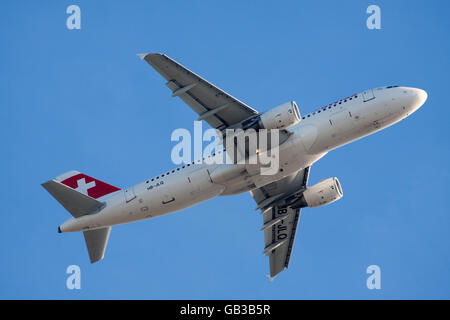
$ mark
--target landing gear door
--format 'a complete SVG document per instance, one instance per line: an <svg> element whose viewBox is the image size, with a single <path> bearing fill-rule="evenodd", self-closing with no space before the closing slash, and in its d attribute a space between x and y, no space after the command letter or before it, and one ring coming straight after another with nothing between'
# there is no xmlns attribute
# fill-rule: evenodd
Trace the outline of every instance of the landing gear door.
<svg viewBox="0 0 450 320"><path fill-rule="evenodd" d="M375 97L372 89L368 89L370 90L365 90L363 93L363 101L365 102L375 99Z"/></svg>

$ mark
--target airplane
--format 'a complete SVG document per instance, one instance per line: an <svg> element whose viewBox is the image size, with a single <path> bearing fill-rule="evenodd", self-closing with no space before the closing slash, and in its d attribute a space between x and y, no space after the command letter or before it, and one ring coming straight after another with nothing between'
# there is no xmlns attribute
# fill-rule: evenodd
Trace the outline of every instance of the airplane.
<svg viewBox="0 0 450 320"><path fill-rule="evenodd" d="M206 122L219 133L230 129L279 130L279 141L269 148L279 148L279 169L272 175L261 174L261 164L230 163L212 164L195 161L184 164L126 189L119 188L77 171L70 171L41 184L73 217L58 227L59 233L83 231L91 263L103 259L112 226L160 216L175 212L215 197L239 194L249 192L257 204L255 209L260 211L263 221L261 229L264 233L264 252L269 258L271 280L289 266L301 209L305 207L314 208L332 203L343 197L342 186L336 177L325 179L312 186L307 184L311 166L330 151L390 126L408 117L423 105L428 97L425 90L400 86L386 86L365 90L324 106L313 112L301 116L297 104L293 101L282 104L268 111L260 113L212 84L164 54L151 53L138 55L167 80L166 86L172 91L172 97L179 97L199 116L197 120Z"/></svg>

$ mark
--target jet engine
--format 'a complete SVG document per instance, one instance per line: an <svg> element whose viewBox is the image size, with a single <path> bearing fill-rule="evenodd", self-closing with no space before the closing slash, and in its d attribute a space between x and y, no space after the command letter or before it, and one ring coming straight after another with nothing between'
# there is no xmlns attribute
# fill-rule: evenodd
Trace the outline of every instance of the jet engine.
<svg viewBox="0 0 450 320"><path fill-rule="evenodd" d="M255 117L247 120L242 123L243 130L252 128L256 130L261 129L285 129L300 122L301 120L300 113L297 105L295 101L291 101L278 106Z"/></svg>
<svg viewBox="0 0 450 320"><path fill-rule="evenodd" d="M342 198L343 194L342 188L340 182L335 176L334 178L329 178L309 187L303 192L301 198L291 204L292 208L301 208L307 206L311 208L317 207L329 204L334 202Z"/></svg>

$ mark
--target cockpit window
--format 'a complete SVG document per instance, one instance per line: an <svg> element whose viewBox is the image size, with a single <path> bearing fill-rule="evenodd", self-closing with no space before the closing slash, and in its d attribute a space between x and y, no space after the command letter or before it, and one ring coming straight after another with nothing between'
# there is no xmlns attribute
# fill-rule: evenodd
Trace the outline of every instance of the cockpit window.
<svg viewBox="0 0 450 320"><path fill-rule="evenodd" d="M394 85L396 86L387 86L386 89L395 88L400 86Z"/></svg>

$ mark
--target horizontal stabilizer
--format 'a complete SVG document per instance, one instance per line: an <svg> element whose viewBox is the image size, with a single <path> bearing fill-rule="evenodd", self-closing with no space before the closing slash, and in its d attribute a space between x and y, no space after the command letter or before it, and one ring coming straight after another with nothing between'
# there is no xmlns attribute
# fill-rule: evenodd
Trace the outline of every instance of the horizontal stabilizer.
<svg viewBox="0 0 450 320"><path fill-rule="evenodd" d="M111 227L107 227L99 229L86 231L83 232L91 263L94 263L98 261L103 259L110 233Z"/></svg>
<svg viewBox="0 0 450 320"><path fill-rule="evenodd" d="M41 184L63 207L70 212L73 217L77 218L84 215L92 213L100 209L103 205L103 203L93 198L67 186L55 180L51 180Z"/></svg>

